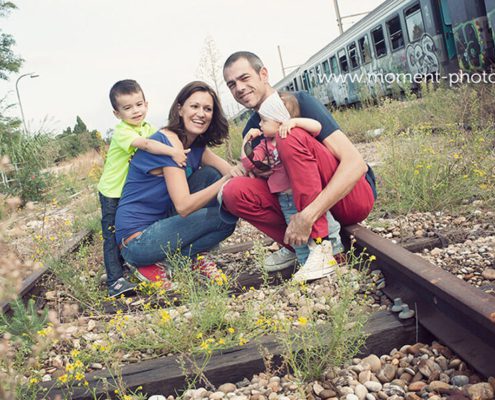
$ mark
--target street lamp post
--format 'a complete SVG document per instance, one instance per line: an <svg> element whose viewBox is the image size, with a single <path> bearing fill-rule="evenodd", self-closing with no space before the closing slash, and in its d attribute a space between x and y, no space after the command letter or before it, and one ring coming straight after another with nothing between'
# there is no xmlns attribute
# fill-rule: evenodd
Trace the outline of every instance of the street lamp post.
<svg viewBox="0 0 495 400"><path fill-rule="evenodd" d="M34 73L27 73L21 75L17 78L15 86L16 88L17 97L21 113L24 130L24 131L27 136L27 132L28 133L25 119L21 101L18 86L19 81L24 77L26 76L30 76L30 78L35 78L40 76Z"/></svg>

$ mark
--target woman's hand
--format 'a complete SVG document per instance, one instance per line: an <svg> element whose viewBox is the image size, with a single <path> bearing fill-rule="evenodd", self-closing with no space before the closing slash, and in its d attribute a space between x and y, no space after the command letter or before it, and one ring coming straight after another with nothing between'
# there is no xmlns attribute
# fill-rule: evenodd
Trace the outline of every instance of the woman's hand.
<svg viewBox="0 0 495 400"><path fill-rule="evenodd" d="M229 170L229 175L232 177L236 177L245 176L246 174L246 172L242 165L238 164L238 165L232 167L230 171Z"/></svg>
<svg viewBox="0 0 495 400"><path fill-rule="evenodd" d="M297 127L297 123L295 119L289 119L288 121L282 122L279 128L279 134L282 139L286 138L287 136L293 128Z"/></svg>

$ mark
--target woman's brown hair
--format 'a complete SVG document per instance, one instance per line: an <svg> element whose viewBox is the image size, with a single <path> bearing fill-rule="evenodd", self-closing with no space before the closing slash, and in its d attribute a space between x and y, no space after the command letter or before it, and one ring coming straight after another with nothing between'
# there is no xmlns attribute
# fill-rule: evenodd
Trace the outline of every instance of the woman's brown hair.
<svg viewBox="0 0 495 400"><path fill-rule="evenodd" d="M177 134L184 145L186 142L183 119L179 114L179 109L194 92L205 92L211 94L213 101L213 112L212 119L208 128L205 133L201 135L194 141L193 146L216 146L222 144L224 140L228 137L228 122L225 116L218 97L214 90L207 84L201 81L193 81L184 86L178 94L169 110L168 125L162 129L167 129Z"/></svg>

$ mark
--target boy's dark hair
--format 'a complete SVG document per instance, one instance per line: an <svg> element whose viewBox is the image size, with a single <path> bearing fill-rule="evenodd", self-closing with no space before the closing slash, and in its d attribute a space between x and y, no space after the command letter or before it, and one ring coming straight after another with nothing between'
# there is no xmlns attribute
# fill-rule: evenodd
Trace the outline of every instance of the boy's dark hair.
<svg viewBox="0 0 495 400"><path fill-rule="evenodd" d="M127 79L126 80L122 80L115 83L112 87L109 95L112 106L115 111L118 111L118 104L116 98L120 95L124 95L136 93L142 93L143 96L143 100L145 100L145 96L143 91L139 84L135 80Z"/></svg>
<svg viewBox="0 0 495 400"><path fill-rule="evenodd" d="M258 73L264 67L263 63L259 57L252 52L244 51L239 51L230 55L224 63L223 70L227 68L232 64L242 58L246 59L254 70Z"/></svg>
<svg viewBox="0 0 495 400"><path fill-rule="evenodd" d="M228 122L223 111L218 97L214 90L207 84L201 81L193 81L183 87L175 99L169 111L168 125L162 129L167 129L177 134L184 144L186 140L183 120L179 113L179 109L192 94L196 92L207 92L212 96L213 102L213 113L211 122L206 132L198 137L194 142L193 146L211 146L220 145L228 135Z"/></svg>

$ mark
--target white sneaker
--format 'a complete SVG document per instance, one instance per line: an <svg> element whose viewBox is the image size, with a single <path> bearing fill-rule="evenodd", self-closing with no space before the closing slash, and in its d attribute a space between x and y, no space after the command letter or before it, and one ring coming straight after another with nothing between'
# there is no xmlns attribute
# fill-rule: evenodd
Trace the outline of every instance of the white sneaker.
<svg viewBox="0 0 495 400"><path fill-rule="evenodd" d="M265 260L265 270L268 272L274 272L282 270L286 268L294 265L297 259L296 254L284 247L275 252L269 255Z"/></svg>
<svg viewBox="0 0 495 400"><path fill-rule="evenodd" d="M308 244L310 251L309 255L305 263L293 277L293 281L300 282L319 279L323 277L332 275L333 274L338 263L333 256L332 246L330 241L324 240L319 246L312 241Z"/></svg>

